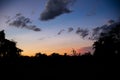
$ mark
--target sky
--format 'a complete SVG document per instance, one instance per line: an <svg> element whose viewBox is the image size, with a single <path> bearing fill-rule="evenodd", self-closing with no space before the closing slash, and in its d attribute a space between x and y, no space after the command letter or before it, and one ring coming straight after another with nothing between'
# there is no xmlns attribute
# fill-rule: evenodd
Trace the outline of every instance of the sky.
<svg viewBox="0 0 120 80"><path fill-rule="evenodd" d="M49 55L52 53L56 52L62 54L66 53L71 54L73 49L77 50L78 51L82 51L91 49L91 47L94 41L87 39L86 39L76 33L79 28L86 29L84 30L88 29L90 30L96 27L100 26L104 24L109 20L113 19L114 20L120 17L120 12L119 8L120 2L119 0L0 0L0 30L5 30L7 40L8 39L13 40L17 42L17 47L24 50L24 52L22 52L22 55L26 55L31 56L36 54L34 53L40 52L45 53Z"/></svg>

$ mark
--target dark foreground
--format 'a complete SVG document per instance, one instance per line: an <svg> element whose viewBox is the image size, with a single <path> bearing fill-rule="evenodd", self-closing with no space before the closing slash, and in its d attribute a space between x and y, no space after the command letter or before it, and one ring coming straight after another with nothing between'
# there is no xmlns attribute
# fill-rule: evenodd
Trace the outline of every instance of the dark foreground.
<svg viewBox="0 0 120 80"><path fill-rule="evenodd" d="M93 79L97 80L99 79L103 80L104 79L113 78L113 80L116 80L119 76L119 71L120 67L119 66L120 62L119 61L119 57L101 57L85 56L79 57L81 56L76 56L70 57L72 56L66 57L68 56L57 57L58 56L54 57L46 57L36 58L28 57L10 58L1 58L0 61L0 80L5 80L6 78L13 79L21 79L28 78L26 79L33 78L33 80L39 79L43 79L43 80L47 78L50 79L69 79L71 78L72 80L81 79Z"/></svg>

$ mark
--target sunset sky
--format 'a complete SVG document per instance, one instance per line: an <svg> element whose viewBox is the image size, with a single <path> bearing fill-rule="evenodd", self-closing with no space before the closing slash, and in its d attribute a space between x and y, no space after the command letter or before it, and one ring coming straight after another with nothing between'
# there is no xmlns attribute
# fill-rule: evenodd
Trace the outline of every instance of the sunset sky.
<svg viewBox="0 0 120 80"><path fill-rule="evenodd" d="M0 0L0 30L4 29L6 34L6 38L12 40L16 41L18 47L24 50L25 51L21 53L24 55L35 55L35 53L40 52L48 54L48 55L54 52L60 53L62 54L67 53L72 54L71 50L74 49L78 51L85 49L93 45L93 41L83 38L80 35L76 34L76 31L79 27L84 29L88 29L90 30L101 25L106 24L107 21L113 19L113 20L118 18L119 16L120 18L120 12L119 8L120 2L119 0ZM22 17L24 17L21 19L29 19L25 26L21 26L22 23L18 24L14 24L12 23ZM53 10L54 12L52 13L49 11Z"/></svg>

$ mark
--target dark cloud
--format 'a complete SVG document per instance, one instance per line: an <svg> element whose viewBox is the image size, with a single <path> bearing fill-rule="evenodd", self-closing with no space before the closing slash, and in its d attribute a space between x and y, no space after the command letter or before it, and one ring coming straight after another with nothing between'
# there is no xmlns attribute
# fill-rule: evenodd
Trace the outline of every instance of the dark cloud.
<svg viewBox="0 0 120 80"><path fill-rule="evenodd" d="M57 33L57 35L61 35L65 30L63 29L61 30Z"/></svg>
<svg viewBox="0 0 120 80"><path fill-rule="evenodd" d="M100 27L97 27L92 29L92 36L89 38L92 40L98 40L101 35L101 34L105 34L109 32L110 31L112 27L109 26L111 25L106 25L106 24Z"/></svg>
<svg viewBox="0 0 120 80"><path fill-rule="evenodd" d="M110 34L106 34L110 31L112 30L110 29L112 29L118 24L120 24L120 22L118 21L110 20L106 23L110 25L106 25L106 24L100 27L97 27L92 30L92 35L90 39L94 40L98 40L100 37L104 36L108 36Z"/></svg>
<svg viewBox="0 0 120 80"><path fill-rule="evenodd" d="M68 32L72 32L74 30L71 26L69 29L68 27Z"/></svg>
<svg viewBox="0 0 120 80"><path fill-rule="evenodd" d="M76 34L77 34L81 33L81 29L79 27L76 32Z"/></svg>
<svg viewBox="0 0 120 80"><path fill-rule="evenodd" d="M53 19L56 17L61 15L65 13L69 13L72 12L69 8L71 5L72 4L76 1L74 0L48 0L46 4L45 9L41 14L40 16L40 20L44 21L48 20Z"/></svg>
<svg viewBox="0 0 120 80"><path fill-rule="evenodd" d="M31 23L30 19L23 16L20 16L18 17L9 24L9 25L19 27L26 27L28 23Z"/></svg>
<svg viewBox="0 0 120 80"><path fill-rule="evenodd" d="M83 32L81 34L82 37L84 38L89 35L89 30L85 29L87 30L83 30Z"/></svg>
<svg viewBox="0 0 120 80"><path fill-rule="evenodd" d="M78 34L83 38L84 38L89 35L89 30L87 29L83 29L79 28L76 30L76 34Z"/></svg>
<svg viewBox="0 0 120 80"><path fill-rule="evenodd" d="M21 13L17 13L16 16L17 17L23 15Z"/></svg>
<svg viewBox="0 0 120 80"><path fill-rule="evenodd" d="M110 20L109 19L108 24L112 24L116 21L113 20Z"/></svg>
<svg viewBox="0 0 120 80"><path fill-rule="evenodd" d="M42 31L39 27L38 29L36 25L27 25L26 28L34 31Z"/></svg>
<svg viewBox="0 0 120 80"><path fill-rule="evenodd" d="M101 29L103 28L99 27L95 27L97 28L93 28L92 31L92 36L88 39L95 40L93 39L98 39L101 32Z"/></svg>
<svg viewBox="0 0 120 80"><path fill-rule="evenodd" d="M6 24L7 23L11 26L13 26L19 28L24 28L35 31L40 31L42 30L35 25L32 25L32 23L31 19L24 16L23 17L21 13L19 13L15 15L16 16L8 20L7 20Z"/></svg>

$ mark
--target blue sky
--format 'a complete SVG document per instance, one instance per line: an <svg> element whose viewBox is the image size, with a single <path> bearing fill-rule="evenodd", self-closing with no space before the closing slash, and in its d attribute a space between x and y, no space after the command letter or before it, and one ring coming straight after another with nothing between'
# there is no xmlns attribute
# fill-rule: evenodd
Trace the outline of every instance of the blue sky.
<svg viewBox="0 0 120 80"><path fill-rule="evenodd" d="M47 0L1 0L0 7L1 11L0 12L0 30L5 29L6 35L8 39L13 39L18 42L17 45L19 47L23 49L24 50L23 54L26 55L34 55L34 53L38 52L42 52L50 54L50 53L54 52L58 52L62 54L66 52L69 54L72 48L78 49L92 45L93 41L87 40L82 39L81 37L75 34L75 30L79 27L84 28L91 29L95 27L100 26L104 24L109 20L112 19L116 19L120 16L119 5L119 0L78 0L73 4L75 5L70 6L70 9L74 12L72 12L68 14L63 14L55 18L48 21L43 21L39 20L40 15L43 11L45 8L45 7ZM33 21L32 25L33 24L43 30L39 32L37 32L30 30L18 28L11 26L5 23L6 19L5 15L6 16L14 17L17 13L20 13L26 17L28 17ZM74 31L70 33L66 32L69 27L73 27L74 29ZM61 35L57 35L57 33L62 29L66 30Z"/></svg>

